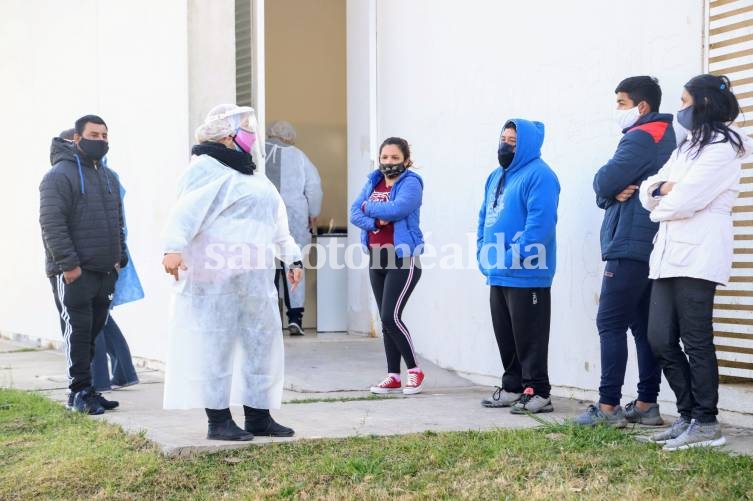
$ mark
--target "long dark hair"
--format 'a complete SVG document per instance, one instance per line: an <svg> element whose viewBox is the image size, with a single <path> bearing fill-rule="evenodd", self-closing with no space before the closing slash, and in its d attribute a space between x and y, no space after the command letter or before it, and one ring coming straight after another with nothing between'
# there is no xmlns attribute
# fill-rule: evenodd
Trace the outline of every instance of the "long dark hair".
<svg viewBox="0 0 753 501"><path fill-rule="evenodd" d="M683 146L689 141L688 153L697 158L703 148L710 144L730 142L738 154L742 155L744 148L740 135L730 128L729 124L733 122L740 113L740 107L736 97L732 92L729 79L725 76L719 76L708 74L703 74L693 78L684 86L686 91L693 97L692 116L693 125L690 138L685 138L679 146ZM715 140L716 135L722 136Z"/></svg>
<svg viewBox="0 0 753 501"><path fill-rule="evenodd" d="M403 155L406 169L407 168L411 167L413 163L411 157L410 147L408 142L405 139L397 137L389 137L382 143L379 149L379 154L381 157L381 153L384 147L388 145L393 145L398 147L401 151Z"/></svg>

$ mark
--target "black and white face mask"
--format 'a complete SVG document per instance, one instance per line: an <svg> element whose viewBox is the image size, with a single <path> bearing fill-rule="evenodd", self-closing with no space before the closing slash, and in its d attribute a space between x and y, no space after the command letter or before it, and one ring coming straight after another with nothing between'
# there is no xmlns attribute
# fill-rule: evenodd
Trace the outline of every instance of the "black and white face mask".
<svg viewBox="0 0 753 501"><path fill-rule="evenodd" d="M379 166L380 171L388 178L392 179L397 177L405 171L406 167L404 163L392 164L384 164L380 163Z"/></svg>

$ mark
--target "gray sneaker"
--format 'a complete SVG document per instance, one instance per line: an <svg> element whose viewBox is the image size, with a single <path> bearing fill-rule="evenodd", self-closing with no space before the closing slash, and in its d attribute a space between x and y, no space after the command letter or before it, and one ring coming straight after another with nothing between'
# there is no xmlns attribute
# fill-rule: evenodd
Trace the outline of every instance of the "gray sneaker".
<svg viewBox="0 0 753 501"><path fill-rule="evenodd" d="M684 433L689 426L691 422L680 416L672 425L670 428L664 431L653 434L648 441L658 444L665 444L667 441L675 439Z"/></svg>
<svg viewBox="0 0 753 501"><path fill-rule="evenodd" d="M544 413L554 411L550 398L546 398L530 393L524 392L518 401L512 406L511 411L512 414Z"/></svg>
<svg viewBox="0 0 753 501"><path fill-rule="evenodd" d="M653 404L647 411L642 411L636 406L637 399L625 405L624 416L627 422L651 426L660 426L664 424L664 422L661 416L659 406L658 404Z"/></svg>
<svg viewBox="0 0 753 501"><path fill-rule="evenodd" d="M678 437L667 441L664 445L663 450L672 451L687 449L695 447L716 447L724 445L727 441L721 432L721 427L718 422L710 423L700 423L693 419L685 431Z"/></svg>
<svg viewBox="0 0 753 501"><path fill-rule="evenodd" d="M592 404L580 415L573 420L576 424L584 426L595 426L601 424L618 428L624 428L627 424L625 414L620 406L617 406L613 412L606 412L601 410L598 404Z"/></svg>
<svg viewBox="0 0 753 501"><path fill-rule="evenodd" d="M522 394L520 393L507 392L502 387L497 387L490 399L484 399L481 401L481 405L488 408L510 407L520 399Z"/></svg>

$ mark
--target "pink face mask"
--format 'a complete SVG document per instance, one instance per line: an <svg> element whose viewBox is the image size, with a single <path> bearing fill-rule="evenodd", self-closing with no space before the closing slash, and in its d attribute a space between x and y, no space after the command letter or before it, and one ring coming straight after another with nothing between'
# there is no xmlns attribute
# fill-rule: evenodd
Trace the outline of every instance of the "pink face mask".
<svg viewBox="0 0 753 501"><path fill-rule="evenodd" d="M257 138L255 133L242 128L238 129L238 130L234 140L236 144L239 148L245 152L250 154L255 143Z"/></svg>

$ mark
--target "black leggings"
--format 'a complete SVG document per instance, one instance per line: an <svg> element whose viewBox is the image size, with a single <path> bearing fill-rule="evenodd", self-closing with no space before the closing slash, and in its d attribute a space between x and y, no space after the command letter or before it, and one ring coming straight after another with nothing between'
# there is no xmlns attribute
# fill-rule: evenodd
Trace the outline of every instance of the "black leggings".
<svg viewBox="0 0 753 501"><path fill-rule="evenodd" d="M399 374L401 356L405 361L408 370L417 367L411 336L401 317L406 303L421 276L421 269L417 257L396 258L394 249L386 248L370 249L370 269L369 273L372 289L379 309L382 325L383 338L387 360L388 372Z"/></svg>

